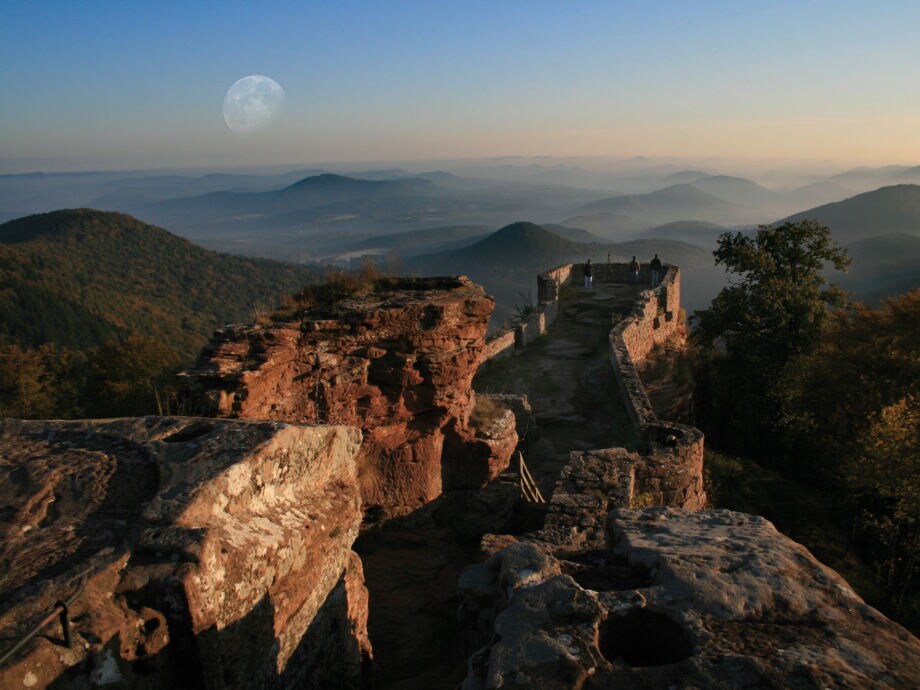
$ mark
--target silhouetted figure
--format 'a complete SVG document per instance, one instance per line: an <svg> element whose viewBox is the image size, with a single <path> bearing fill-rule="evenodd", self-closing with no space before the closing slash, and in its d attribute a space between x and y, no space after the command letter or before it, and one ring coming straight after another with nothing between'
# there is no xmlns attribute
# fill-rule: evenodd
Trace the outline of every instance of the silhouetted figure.
<svg viewBox="0 0 920 690"><path fill-rule="evenodd" d="M585 289L591 289L593 280L592 272L592 268L590 258L585 262L584 271L584 285Z"/></svg>
<svg viewBox="0 0 920 690"><path fill-rule="evenodd" d="M638 284L639 274L639 264L637 261L634 255L628 267L629 275L629 282L632 284Z"/></svg>
<svg viewBox="0 0 920 690"><path fill-rule="evenodd" d="M658 284L660 280L661 274L662 264L656 253L650 263L651 281L652 287Z"/></svg>

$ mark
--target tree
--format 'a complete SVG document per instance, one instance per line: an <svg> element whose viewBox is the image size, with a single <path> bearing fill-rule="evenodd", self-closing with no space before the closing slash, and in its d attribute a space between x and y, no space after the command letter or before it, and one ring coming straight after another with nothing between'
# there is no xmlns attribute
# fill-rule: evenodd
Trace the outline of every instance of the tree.
<svg viewBox="0 0 920 690"><path fill-rule="evenodd" d="M0 416L24 418L67 418L80 416L82 412L80 391L85 367L85 358L82 353L52 344L45 344L37 348L25 348L15 344L0 347Z"/></svg>
<svg viewBox="0 0 920 690"><path fill-rule="evenodd" d="M902 296L886 298L877 310L858 303L831 315L817 346L789 361L774 394L782 412L781 422L786 442L798 451L799 464L820 481L824 490L832 487L852 514L854 543L878 569L879 583L888 596L890 607L907 621L920 622L920 585L914 576L920 565L920 363L920 288Z"/></svg>
<svg viewBox="0 0 920 690"><path fill-rule="evenodd" d="M839 270L845 270L850 262L845 251L832 241L830 229L814 221L804 220L775 226L761 226L753 238L740 232L723 234L714 253L716 262L741 278L721 290L708 309L696 313L695 341L719 356L704 360L698 368L696 404L700 423L712 439L735 451L755 451L757 455L775 451L775 425L778 413L770 392L790 358L809 349L818 339L831 308L844 302L845 292L826 282L822 269L829 263Z"/></svg>
<svg viewBox="0 0 920 690"><path fill-rule="evenodd" d="M920 397L920 288L904 295L885 299L876 310L858 303L832 314L827 321L819 342L814 347L789 360L773 393L782 410L782 422L790 441L826 474L840 467L841 458L857 457L861 450L859 438L883 409L907 397Z"/></svg>
<svg viewBox="0 0 920 690"><path fill-rule="evenodd" d="M164 402L174 397L177 388L176 375L181 367L181 357L172 347L154 338L131 337L122 341L109 343L91 352L85 394L87 413L94 417L121 416L136 416L165 413Z"/></svg>

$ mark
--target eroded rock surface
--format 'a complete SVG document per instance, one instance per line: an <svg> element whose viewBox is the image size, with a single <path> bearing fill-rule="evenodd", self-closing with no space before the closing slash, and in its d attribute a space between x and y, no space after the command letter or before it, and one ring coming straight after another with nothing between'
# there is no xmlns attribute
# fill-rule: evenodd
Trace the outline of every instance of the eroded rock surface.
<svg viewBox="0 0 920 690"><path fill-rule="evenodd" d="M494 554L486 563L467 569L461 578L462 616L472 644L483 644L472 656L464 689L510 687L545 688L674 687L749 688L895 688L920 687L920 640L864 603L838 574L818 562L805 548L782 535L765 519L724 510L695 512L658 508L641 510L614 510L609 517L606 549L575 553L564 544L537 541L513 544Z"/></svg>
<svg viewBox="0 0 920 690"><path fill-rule="evenodd" d="M0 671L0 687L86 687L116 682L132 687L268 688L273 687L358 687L363 659L371 653L366 634L367 602L360 562L351 550L361 519L355 469L361 433L352 427L305 427L282 423L154 417L99 421L0 421L2 573L0 588L0 650L7 650L60 600L79 592L68 611L74 642L69 648L62 644L60 624L52 624Z"/></svg>
<svg viewBox="0 0 920 690"><path fill-rule="evenodd" d="M337 303L341 315L334 319L304 318L268 326L232 327L217 334L187 378L203 412L231 417L355 425L365 432L358 469L362 495L366 507L379 507L388 515L407 513L449 489L480 487L506 467L517 438L475 433L468 420L475 401L470 383L481 360L488 321L494 304L481 288L462 278L406 279L365 296Z"/></svg>

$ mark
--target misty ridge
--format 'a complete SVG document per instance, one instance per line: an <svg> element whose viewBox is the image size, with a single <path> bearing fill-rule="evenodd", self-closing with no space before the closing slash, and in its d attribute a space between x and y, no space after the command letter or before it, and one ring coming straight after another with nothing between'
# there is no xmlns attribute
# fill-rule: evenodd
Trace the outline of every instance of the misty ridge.
<svg viewBox="0 0 920 690"><path fill-rule="evenodd" d="M289 170L191 173L186 171L41 173L0 175L0 221L58 209L83 207L126 213L212 250L310 265L353 267L368 259L387 270L417 274L463 273L484 284L498 299L497 321L507 317L515 304L524 300L533 272L567 261L627 261L634 255L646 263L655 252L684 270L684 301L688 311L703 308L726 282L724 272L713 265L711 251L721 233L738 230L751 233L758 225L812 217L830 227L836 240L848 248L855 261L849 273L831 276L860 299L872 301L920 286L920 166L861 167L839 172L798 169L752 170L746 173L724 166L636 159L610 162L598 159L511 158L430 162L365 167L341 164Z"/></svg>

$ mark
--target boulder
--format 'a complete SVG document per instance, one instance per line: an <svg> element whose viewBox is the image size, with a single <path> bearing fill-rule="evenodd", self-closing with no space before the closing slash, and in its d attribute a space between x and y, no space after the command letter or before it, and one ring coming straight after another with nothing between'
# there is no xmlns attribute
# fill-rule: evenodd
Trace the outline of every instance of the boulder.
<svg viewBox="0 0 920 690"><path fill-rule="evenodd" d="M62 627L56 620L0 670L1 687L43 687L56 682L75 688L119 682L130 687L274 688L301 682L303 687L359 687L363 660L371 654L366 634L367 604L360 563L351 550L362 517L356 483L356 457L361 439L359 430L343 426L305 427L285 423L153 417L98 421L0 421L0 464L5 481L0 486L0 532L3 542L0 593L0 651L9 648L55 607L55 601L73 599L66 612L73 644L64 645Z"/></svg>
<svg viewBox="0 0 920 690"><path fill-rule="evenodd" d="M471 654L465 688L599 689L614 687L672 687L893 688L920 687L920 640L864 603L839 575L817 561L805 548L782 535L764 518L723 510L694 512L665 508L638 510L616 509L608 517L606 548L577 551L566 540L518 542L494 554L487 563L467 569L460 578L461 618L471 641L483 645Z"/></svg>

